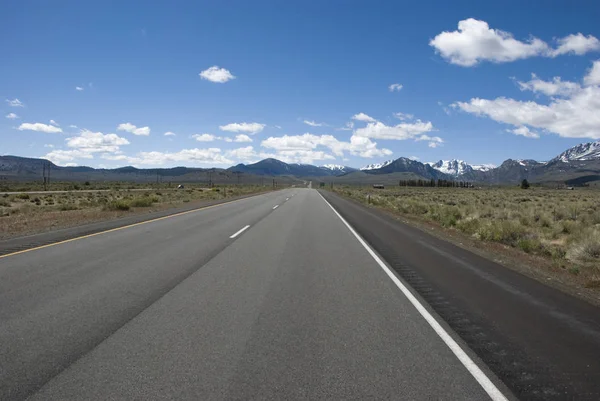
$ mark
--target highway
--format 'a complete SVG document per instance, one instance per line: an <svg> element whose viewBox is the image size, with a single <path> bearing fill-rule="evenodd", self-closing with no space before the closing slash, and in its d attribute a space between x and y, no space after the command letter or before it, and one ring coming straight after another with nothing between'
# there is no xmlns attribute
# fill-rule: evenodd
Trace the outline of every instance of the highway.
<svg viewBox="0 0 600 401"><path fill-rule="evenodd" d="M547 399L598 399L600 327L596 308L558 293L515 273L498 273L492 269L506 269L365 209L331 194L295 187L169 216L59 243L0 256L0 400L159 399L458 399L462 400ZM485 336L462 330L451 314L459 307L464 328L476 323ZM503 359L489 357L491 349L511 352ZM539 360L552 343L556 352ZM539 330L555 330L539 339ZM556 366L565 368L560 377L555 373ZM435 246L441 253L431 252L427 247Z"/></svg>

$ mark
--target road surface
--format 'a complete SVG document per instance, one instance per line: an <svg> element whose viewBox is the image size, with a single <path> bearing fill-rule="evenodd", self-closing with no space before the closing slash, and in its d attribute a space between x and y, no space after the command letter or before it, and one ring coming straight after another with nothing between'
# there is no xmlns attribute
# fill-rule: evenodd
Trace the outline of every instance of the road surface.
<svg viewBox="0 0 600 401"><path fill-rule="evenodd" d="M325 194L342 216L314 189L289 189L256 196L23 252L0 256L0 399L67 400L96 399L446 399L474 400L515 398L494 372L505 373L500 365L487 366L470 347L452 329L395 271L397 261L388 262L384 252L375 253L341 217L353 217L370 239L369 223L360 220L370 212L351 209L342 199ZM580 322L577 315L566 323L584 344L572 352L594 351L596 321ZM558 396L563 398L592 399L597 362L591 357L589 376L576 379L590 385ZM525 398L534 398L545 391L540 370L523 373L535 376L527 393L507 374L509 387ZM397 232L391 240L410 257L425 239L415 236L400 239ZM521 296L510 293L505 301L512 306L519 303ZM424 255L415 265L430 263L432 255ZM543 328L549 319L545 314L536 320ZM447 267L458 263L447 254ZM572 379L575 371L568 371L563 379ZM554 338L557 349L566 340ZM555 309L555 320L566 319Z"/></svg>

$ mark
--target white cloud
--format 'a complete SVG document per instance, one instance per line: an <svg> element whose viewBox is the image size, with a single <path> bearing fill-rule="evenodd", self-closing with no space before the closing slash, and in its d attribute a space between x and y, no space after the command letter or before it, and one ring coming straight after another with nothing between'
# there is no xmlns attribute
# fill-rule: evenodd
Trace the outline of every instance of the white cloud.
<svg viewBox="0 0 600 401"><path fill-rule="evenodd" d="M224 83L236 78L236 77L231 74L228 70L224 68L220 68L217 66L213 66L203 71L199 74L201 78L212 82L219 83Z"/></svg>
<svg viewBox="0 0 600 401"><path fill-rule="evenodd" d="M229 157L239 161L246 162L252 162L257 161L261 156L253 150L255 149L251 146L229 150L226 154L228 158Z"/></svg>
<svg viewBox="0 0 600 401"><path fill-rule="evenodd" d="M201 142L211 142L217 139L221 139L212 134L205 133L203 134L196 134L192 135L192 138L196 139L196 141Z"/></svg>
<svg viewBox="0 0 600 401"><path fill-rule="evenodd" d="M19 131L28 130L40 132L51 133L61 133L62 129L54 126L41 123L22 123L18 128Z"/></svg>
<svg viewBox="0 0 600 401"><path fill-rule="evenodd" d="M164 136L176 136L176 135L175 133L168 131L170 132L166 132L165 131Z"/></svg>
<svg viewBox="0 0 600 401"><path fill-rule="evenodd" d="M82 87L76 86L75 89L77 91L82 91L85 89Z"/></svg>
<svg viewBox="0 0 600 401"><path fill-rule="evenodd" d="M566 97L551 98L548 104L542 104L531 101L523 101L502 97L491 100L478 98L473 98L466 102L457 102L452 106L469 113L490 118L495 121L506 124L512 125L516 128L524 127L540 129L557 134L562 137L600 139L600 85L594 85L573 89ZM520 128L519 132L511 132L523 135L524 130ZM545 92L550 91L546 87Z"/></svg>
<svg viewBox="0 0 600 401"><path fill-rule="evenodd" d="M66 163L65 162L64 167L74 167L78 166L78 163L70 162Z"/></svg>
<svg viewBox="0 0 600 401"><path fill-rule="evenodd" d="M262 131L266 125L258 123L249 123L244 122L240 123L231 123L223 126L219 126L219 129L223 131L236 132L244 132L252 134L258 133Z"/></svg>
<svg viewBox="0 0 600 401"><path fill-rule="evenodd" d="M433 148L438 148L436 147L440 146L440 144L436 142L430 142L428 145L428 147Z"/></svg>
<svg viewBox="0 0 600 401"><path fill-rule="evenodd" d="M443 139L437 136L433 136L433 137L426 135L419 135L421 136L415 138L415 141L429 141L428 146L432 148L435 148L442 145L444 143Z"/></svg>
<svg viewBox="0 0 600 401"><path fill-rule="evenodd" d="M9 106L14 107L22 107L26 106L18 99L17 98L10 100L11 99L6 99L6 103L7 102Z"/></svg>
<svg viewBox="0 0 600 401"><path fill-rule="evenodd" d="M140 136L147 136L149 135L151 131L149 127L148 126L144 127L139 127L139 128L129 122L127 123L118 124L120 125L116 129L120 131L124 131Z"/></svg>
<svg viewBox="0 0 600 401"><path fill-rule="evenodd" d="M344 127L336 128L336 130L341 131L352 131L354 127L354 122L350 121L345 124Z"/></svg>
<svg viewBox="0 0 600 401"><path fill-rule="evenodd" d="M8 119L12 119L12 120L20 118L17 114L10 112L12 113L7 114L5 117Z"/></svg>
<svg viewBox="0 0 600 401"><path fill-rule="evenodd" d="M73 148L86 153L109 152L117 152L120 150L120 146L129 144L130 143L127 139L112 133L110 134L104 134L100 132L93 132L86 130L82 130L79 136L71 137L66 139L66 143L68 147Z"/></svg>
<svg viewBox="0 0 600 401"><path fill-rule="evenodd" d="M319 127L324 126L327 124L321 123L316 123L318 122L308 120L304 120L303 122L308 125L314 127Z"/></svg>
<svg viewBox="0 0 600 401"><path fill-rule="evenodd" d="M507 129L506 132L513 133L513 134L523 136L529 138L539 139L540 135L539 134L535 132L530 130L527 126L521 126L514 129Z"/></svg>
<svg viewBox="0 0 600 401"><path fill-rule="evenodd" d="M248 135L242 134L238 134L240 135L236 135L235 138L225 138L225 141L228 142L235 142L240 143L249 142L253 142L252 137L251 139Z"/></svg>
<svg viewBox="0 0 600 401"><path fill-rule="evenodd" d="M410 156L408 157L410 160L419 161L420 159L420 158L416 156Z"/></svg>
<svg viewBox="0 0 600 401"><path fill-rule="evenodd" d="M67 165L64 163L72 161L76 159L92 159L93 155L87 152L75 149L76 150L54 150L42 157L51 161L56 164L61 165Z"/></svg>
<svg viewBox="0 0 600 401"><path fill-rule="evenodd" d="M302 135L291 136L285 135L281 137L271 137L261 142L263 147L277 150L278 154L284 154L289 156L293 154L298 155L303 153L299 151L315 151L319 147L323 147L327 148L335 155L341 157L346 152L363 157L371 157L387 155L392 153L389 149L377 149L377 143L373 142L368 138L360 137L352 135L350 142L341 141L331 135L315 135L307 133ZM323 154L314 153L313 156L319 155L323 157ZM303 152L305 156L310 153Z"/></svg>
<svg viewBox="0 0 600 401"><path fill-rule="evenodd" d="M576 34L572 34L558 40L558 47L550 52L550 57L555 57L559 55L569 54L582 55L592 51L596 51L600 50L600 41L595 37L590 35L586 36L580 33Z"/></svg>
<svg viewBox="0 0 600 401"><path fill-rule="evenodd" d="M373 122L377 121L373 118L361 112L361 113L356 114L350 118L354 119L353 120L365 122Z"/></svg>
<svg viewBox="0 0 600 401"><path fill-rule="evenodd" d="M44 144L44 147L49 148L54 148L54 145L52 144Z"/></svg>
<svg viewBox="0 0 600 401"><path fill-rule="evenodd" d="M178 152L159 152L155 151L151 152L139 152L135 158L129 158L129 162L135 165L162 165L168 163L186 163L211 165L220 164L233 164L233 161L224 156L219 148L210 148L202 149L195 148L191 149L184 149Z"/></svg>
<svg viewBox="0 0 600 401"><path fill-rule="evenodd" d="M368 123L366 127L355 129L354 134L358 136L377 139L387 139L400 140L413 139L419 135L435 130L431 122L422 122L421 120L417 120L412 123L408 123L404 122L393 126L388 126L381 122Z"/></svg>
<svg viewBox="0 0 600 401"><path fill-rule="evenodd" d="M58 127L59 126L60 126L56 121L51 119L50 122L50 124Z"/></svg>
<svg viewBox="0 0 600 401"><path fill-rule="evenodd" d="M429 41L429 45L435 48L436 52L450 63L466 67L474 66L482 61L487 61L499 63L508 62L537 56L550 57L567 54L581 55L591 51L600 50L600 42L593 36L585 36L581 33L569 35L556 41L558 46L554 50L545 42L535 37L531 37L525 41L516 40L511 33L496 29L491 29L487 22L471 18L458 22L458 31L442 32Z"/></svg>
<svg viewBox="0 0 600 401"><path fill-rule="evenodd" d="M75 129L79 128L75 125L71 124L70 126L69 124L69 128L73 128Z"/></svg>
<svg viewBox="0 0 600 401"><path fill-rule="evenodd" d="M584 78L584 84L589 86L590 85L600 85L600 60L596 60L598 61L594 61L592 66L590 70L589 70Z"/></svg>
<svg viewBox="0 0 600 401"><path fill-rule="evenodd" d="M574 93L580 89L580 85L574 82L566 81L562 81L560 77L554 77L552 81L544 81L540 79L534 74L532 74L532 79L527 82L517 82L521 90L529 90L537 93L538 92L550 96L567 96Z"/></svg>
<svg viewBox="0 0 600 401"><path fill-rule="evenodd" d="M414 116L413 114L398 112L393 114L394 117L402 121L411 120L415 117Z"/></svg>
<svg viewBox="0 0 600 401"><path fill-rule="evenodd" d="M395 92L393 91L399 92L403 87L403 85L396 83L392 84L388 87L388 88L390 92Z"/></svg>
<svg viewBox="0 0 600 401"><path fill-rule="evenodd" d="M274 125L273 127L278 129L282 129L282 127L278 125Z"/></svg>

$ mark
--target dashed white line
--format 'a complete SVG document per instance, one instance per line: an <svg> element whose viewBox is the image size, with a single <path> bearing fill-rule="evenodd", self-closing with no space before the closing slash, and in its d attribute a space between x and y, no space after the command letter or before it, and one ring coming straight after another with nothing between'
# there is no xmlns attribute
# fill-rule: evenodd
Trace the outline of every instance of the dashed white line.
<svg viewBox="0 0 600 401"><path fill-rule="evenodd" d="M274 210L279 207L279 205L275 205L272 209Z"/></svg>
<svg viewBox="0 0 600 401"><path fill-rule="evenodd" d="M291 198L286 198L286 202L287 201Z"/></svg>
<svg viewBox="0 0 600 401"><path fill-rule="evenodd" d="M241 229L234 234L229 237L232 239L236 237L242 233L251 226L249 225L247 225Z"/></svg>
<svg viewBox="0 0 600 401"><path fill-rule="evenodd" d="M319 194L326 203L334 212L376 262L384 271L422 316L463 365L481 386L493 401L508 401L505 396L450 335L437 321L379 257L354 229L337 211L321 194Z"/></svg>

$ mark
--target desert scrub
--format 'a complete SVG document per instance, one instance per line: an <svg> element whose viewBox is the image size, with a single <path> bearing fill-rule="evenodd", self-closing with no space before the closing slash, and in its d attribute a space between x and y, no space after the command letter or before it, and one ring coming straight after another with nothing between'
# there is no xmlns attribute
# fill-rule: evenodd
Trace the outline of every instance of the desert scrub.
<svg viewBox="0 0 600 401"><path fill-rule="evenodd" d="M103 208L104 210L111 211L128 211L130 208L130 204L125 201L120 200L116 201L111 201L106 204Z"/></svg>
<svg viewBox="0 0 600 401"><path fill-rule="evenodd" d="M156 197L152 197L146 196L144 197L134 198L128 202L131 207L149 207L153 205L151 204L158 202L158 198Z"/></svg>
<svg viewBox="0 0 600 401"><path fill-rule="evenodd" d="M571 191L541 188L529 188L526 193L518 188L483 188L479 189L394 187L378 190L366 187L339 186L333 190L367 205L369 197L371 206L383 208L397 214L410 216L437 223L445 228L454 229L479 240L500 243L520 250L525 253L545 257L565 269L577 269L588 274L600 271L600 191L587 189Z"/></svg>

